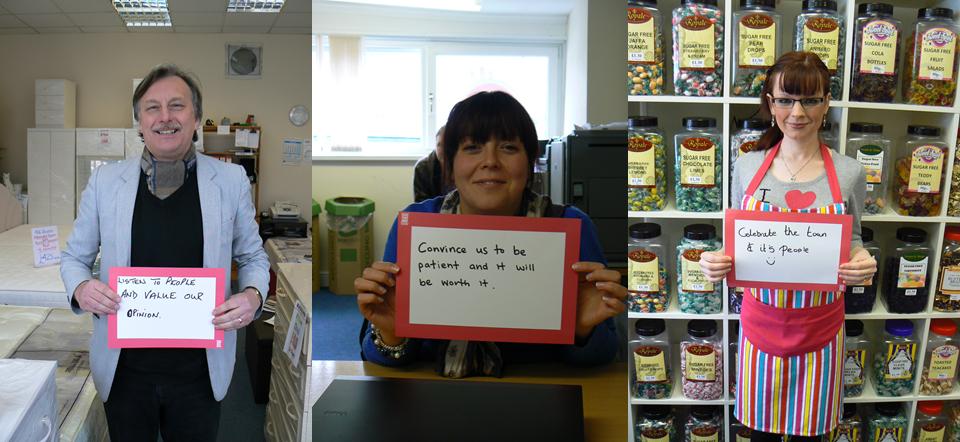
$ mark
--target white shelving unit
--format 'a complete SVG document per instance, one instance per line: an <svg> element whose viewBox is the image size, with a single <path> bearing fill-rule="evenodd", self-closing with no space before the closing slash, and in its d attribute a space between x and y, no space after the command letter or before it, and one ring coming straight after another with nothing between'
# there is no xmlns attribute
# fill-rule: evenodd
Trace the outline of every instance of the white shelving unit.
<svg viewBox="0 0 960 442"><path fill-rule="evenodd" d="M729 428L732 417L734 398L730 392L729 357L727 350L738 325L739 315L729 312L727 286L723 286L724 312L714 315L692 315L679 312L676 292L675 247L685 225L697 223L712 223L722 236L723 212L691 213L677 211L675 207L673 137L681 128L681 117L704 116L716 118L724 140L723 170L724 174L722 186L725 206L729 206L730 137L736 130L733 119L749 118L757 109L759 98L730 97L733 28L732 13L740 8L738 0L718 0L724 15L724 95L720 97L650 96L627 96L629 114L658 116L667 149L667 184L669 200L666 210L651 212L628 212L629 224L646 221L659 223L663 231L663 241L667 249L672 292L670 305L665 313L628 313L628 339L635 339L634 324L640 318L665 318L672 345L672 366L676 383L671 398L658 400L634 398L628 380L628 441L635 441L634 425L639 407L645 404L680 406L699 405L723 405L725 441L732 440ZM856 8L864 0L837 0L839 13L845 17L845 58L843 97L834 97L828 117L838 128L839 152L845 153L848 128L851 122L876 122L884 125L884 135L894 140L893 157L898 157L907 125L933 125L942 128L941 136L950 146L945 172L947 176L939 217L909 217L899 215L889 206L884 214L863 217L862 224L873 229L882 250L889 250L895 239L895 228L908 225L926 230L931 251L928 280L931 285L927 308L921 314L889 314L883 299L881 285L873 312L865 314L847 315L847 319L862 319L869 338L874 341L879 337L885 319L911 319L918 341L917 374L912 395L897 397L878 397L873 387L870 369L863 395L845 400L851 403L901 402L906 404L905 413L910 423L906 435L911 435L917 402L921 400L960 400L960 386L949 395L932 397L919 395L919 375L924 364L925 350L931 320L941 318L960 319L960 313L943 313L931 311L938 281L940 255L945 227L960 224L960 217L947 217L946 211L960 119L960 99L951 107L922 106L898 103L868 103L848 101ZM679 379L679 342L686 332L686 322L691 319L711 319L718 322L718 329L723 335L724 397L715 401L694 401L682 397ZM947 7L955 10L954 18L960 23L960 0L876 0L894 5L894 16L902 21L900 65L898 69L902 73L905 41L912 32L918 9L926 7ZM664 41L664 93L673 94L670 26L672 10L680 6L680 0L660 0L657 5L662 17ZM799 0L777 1L777 11L782 15L781 52L792 51L796 18L803 4ZM892 177L893 160L884 175ZM882 272L885 262L877 263ZM627 370L634 370L631 360ZM894 205L895 198L887 198Z"/></svg>

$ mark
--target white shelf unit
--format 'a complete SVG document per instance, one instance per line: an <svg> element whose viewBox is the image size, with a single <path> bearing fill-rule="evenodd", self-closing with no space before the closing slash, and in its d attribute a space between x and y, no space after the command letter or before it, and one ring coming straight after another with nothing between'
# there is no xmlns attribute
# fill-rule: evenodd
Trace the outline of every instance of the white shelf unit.
<svg viewBox="0 0 960 442"><path fill-rule="evenodd" d="M735 397L729 392L729 356L726 352L740 316L729 311L727 288L723 287L723 313L716 315L692 315L679 312L676 298L675 247L685 225L696 223L714 224L722 237L723 212L695 213L676 211L674 197L674 135L681 130L681 117L707 116L716 118L724 142L722 190L725 207L729 206L730 137L736 130L733 119L749 118L756 110L760 98L730 97L732 78L731 59L733 31L732 13L739 8L739 0L718 0L724 15L724 95L719 97L653 96L627 96L629 115L657 115L662 130L667 154L667 184L669 200L666 210L653 212L628 212L629 224L646 221L659 223L663 231L663 241L667 249L672 292L670 305L664 313L628 313L628 339L635 339L634 324L639 318L662 318L666 320L672 344L674 378L678 380L671 398L658 400L633 398L628 374L628 441L635 441L634 426L639 407L645 404L658 404L675 406L700 405L723 405L724 440L732 440L729 431ZM951 395L934 397L919 395L919 374L924 363L925 349L931 320L941 318L960 319L960 313L943 313L931 311L938 281L940 256L945 228L950 225L960 225L960 217L947 217L946 211L960 119L960 99L951 107L922 106L899 103L868 103L848 101L856 7L864 0L837 0L839 13L845 18L845 31L843 97L834 97L828 117L838 128L839 152L845 153L849 122L864 121L883 123L884 135L894 140L894 158L900 155L899 147L909 124L924 124L942 127L941 135L950 147L945 172L947 176L940 213L931 217L911 217L899 215L890 207L883 214L862 217L863 225L872 228L883 250L889 250L897 227L908 225L926 230L931 251L928 281L931 286L927 308L921 313L905 315L889 313L882 299L883 287L879 289L874 310L868 314L849 315L848 319L862 319L871 339L876 340L885 319L909 319L913 321L919 344L917 360L917 377L912 395L900 397L877 397L870 380L862 396L846 400L852 403L903 402L909 423L907 435L911 435L917 402L921 400L960 400L960 387L955 387ZM694 401L683 398L679 388L679 342L686 332L685 327L688 319L714 319L723 335L724 361L724 397L716 401ZM954 10L954 19L960 22L960 0L877 0L894 5L894 16L902 20L900 70L904 61L905 42L912 31L918 9L925 7L947 7ZM662 17L664 41L664 93L673 94L670 19L672 10L680 6L680 0L658 1L658 8ZM796 18L801 11L801 0L784 0L777 3L777 11L782 15L781 52L792 51ZM634 370L631 360L627 370ZM882 272L884 262L877 263Z"/></svg>

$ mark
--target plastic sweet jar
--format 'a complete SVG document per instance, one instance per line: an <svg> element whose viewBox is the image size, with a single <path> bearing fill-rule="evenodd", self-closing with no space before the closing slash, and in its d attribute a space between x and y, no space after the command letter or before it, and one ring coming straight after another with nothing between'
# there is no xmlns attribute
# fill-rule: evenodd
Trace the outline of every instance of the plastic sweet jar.
<svg viewBox="0 0 960 442"><path fill-rule="evenodd" d="M946 228L945 237L940 259L940 272L939 283L934 301L934 310L941 312L955 312L960 311L960 227L951 226Z"/></svg>
<svg viewBox="0 0 960 442"><path fill-rule="evenodd" d="M904 101L913 104L941 106L953 106L957 87L957 39L958 29L953 19L954 11L948 8L922 8L918 10L917 20L912 33L906 43L906 58L904 64L902 92Z"/></svg>
<svg viewBox="0 0 960 442"><path fill-rule="evenodd" d="M901 22L893 16L893 6L885 3L865 3L858 6L854 30L853 58L850 91L850 101L879 102L892 102L897 88L900 46Z"/></svg>
<svg viewBox="0 0 960 442"><path fill-rule="evenodd" d="M845 309L845 314L857 314L868 313L872 311L874 307L876 297L878 282L882 279L878 273L872 278L859 284L850 284L846 285L844 297ZM882 263L882 253L878 243L874 240L874 234L873 230L867 227L861 227L861 238L863 243L863 247L878 263Z"/></svg>
<svg viewBox="0 0 960 442"><path fill-rule="evenodd" d="M799 51L814 52L824 62L830 73L830 94L835 101L843 99L842 92L844 69L845 34L844 19L837 11L837 2L833 0L803 0L801 12L797 17L796 22L793 49Z"/></svg>
<svg viewBox="0 0 960 442"><path fill-rule="evenodd" d="M864 333L864 325L862 321L856 320L845 320L845 349L843 371L844 393L844 397L848 398L855 397L859 397L863 392L867 370L867 361L869 361L868 351L870 346L870 342Z"/></svg>
<svg viewBox="0 0 960 442"><path fill-rule="evenodd" d="M824 121L819 128L818 133L821 143L826 144L830 148L836 151L839 147L838 137L834 130L836 126L832 121Z"/></svg>
<svg viewBox="0 0 960 442"><path fill-rule="evenodd" d="M724 38L724 18L716 0L682 0L679 7L675 8L672 15L673 69L674 93L679 96L721 96L723 92Z"/></svg>
<svg viewBox="0 0 960 442"><path fill-rule="evenodd" d="M920 401L917 405L917 411L913 427L912 442L941 442L945 440L945 435L948 423L947 419L943 414L944 405L942 401Z"/></svg>
<svg viewBox="0 0 960 442"><path fill-rule="evenodd" d="M666 183L667 168L663 132L659 129L657 117L647 116L633 116L628 119L628 141L627 145L628 175L627 190L628 198L628 211L651 211L662 210L665 206L668 198Z"/></svg>
<svg viewBox="0 0 960 442"><path fill-rule="evenodd" d="M917 341L913 335L914 325L910 320L886 319L882 340L878 342L874 352L873 375L874 385L877 395L889 397L908 395L912 393L916 367Z"/></svg>
<svg viewBox="0 0 960 442"><path fill-rule="evenodd" d="M884 293L888 311L892 313L917 313L922 311L926 308L929 290L929 271L931 251L926 243L927 235L925 231L918 228L908 227L897 228L896 234L897 242L894 249L887 255L884 273Z"/></svg>
<svg viewBox="0 0 960 442"><path fill-rule="evenodd" d="M719 441L722 437L722 420L719 414L719 410L717 406L697 405L691 406L689 415L684 427L684 441Z"/></svg>
<svg viewBox="0 0 960 442"><path fill-rule="evenodd" d="M767 129L770 128L770 121L762 119L745 119L737 122L738 130L731 136L730 143L730 153L729 164L730 176L733 176L734 167L737 159L742 155L752 151L756 149L757 143ZM739 207L739 201L730 200L730 207ZM732 187L730 190L732 196Z"/></svg>
<svg viewBox="0 0 960 442"><path fill-rule="evenodd" d="M628 95L661 95L663 91L664 71L663 34L661 13L657 6L657 0L627 0L627 87Z"/></svg>
<svg viewBox="0 0 960 442"><path fill-rule="evenodd" d="M740 10L733 13L733 55L735 59L733 66L733 79L732 92L734 96L759 97L766 79L766 72L780 56L781 14L775 11L775 0L740 0Z"/></svg>
<svg viewBox="0 0 960 442"><path fill-rule="evenodd" d="M721 338L717 333L717 323L712 320L689 320L687 327L687 336L680 342L681 360L681 384L684 397L695 400L715 400L722 397L723 371L723 354Z"/></svg>
<svg viewBox="0 0 960 442"><path fill-rule="evenodd" d="M669 280L666 268L668 258L661 234L661 226L655 223L636 223L631 225L629 229L628 258L628 306L630 311L645 313L657 313L666 311L669 306L670 296Z"/></svg>
<svg viewBox="0 0 960 442"><path fill-rule="evenodd" d="M684 129L675 135L675 185L676 205L678 210L694 212L713 212L721 210L722 206L721 184L723 179L722 164L722 152L723 146L721 133L718 129L716 119L707 117L686 117L682 119Z"/></svg>
<svg viewBox="0 0 960 442"><path fill-rule="evenodd" d="M896 174L895 193L897 200L897 210L899 214L913 216L939 216L946 176L946 156L949 149L947 144L940 136L940 128L932 126L909 125L903 150L896 163Z"/></svg>
<svg viewBox="0 0 960 442"><path fill-rule="evenodd" d="M657 318L636 320L635 326L636 338L628 343L632 357L633 369L631 375L634 397L645 399L662 399L671 397L673 382L671 366L671 348L664 320Z"/></svg>
<svg viewBox="0 0 960 442"><path fill-rule="evenodd" d="M864 202L864 214L880 214L887 205L887 188L889 181L891 150L891 140L882 134L883 128L882 124L863 122L855 122L850 124L850 132L847 142L847 151L864 167L866 174L866 194Z"/></svg>
<svg viewBox="0 0 960 442"><path fill-rule="evenodd" d="M857 405L853 403L846 403L843 407L842 417L835 429L829 433L828 442L862 442L861 438L863 433L863 423L857 412Z"/></svg>
<svg viewBox="0 0 960 442"><path fill-rule="evenodd" d="M739 354L739 327L732 327L731 333L729 337L728 349L727 372L728 376L729 392L731 397L735 397L737 389L737 361Z"/></svg>
<svg viewBox="0 0 960 442"><path fill-rule="evenodd" d="M874 412L870 417L868 421L868 435L873 441L882 442L886 442L903 441L902 435L906 434L907 419L903 411L901 403L895 402L881 402L874 405Z"/></svg>
<svg viewBox="0 0 960 442"><path fill-rule="evenodd" d="M925 352L925 362L921 377L920 394L934 396L940 396L952 393L957 375L957 369L958 353L960 353L960 344L957 339L957 325L951 319L935 319L931 322L930 331Z"/></svg>
<svg viewBox="0 0 960 442"><path fill-rule="evenodd" d="M675 418L669 406L663 405L644 405L641 409L635 427L635 442L659 441L666 442L678 442Z"/></svg>
<svg viewBox="0 0 960 442"><path fill-rule="evenodd" d="M717 236L714 226L707 224L693 224L685 227L683 231L683 237L677 245L677 287L680 312L694 314L716 314L722 312L722 284L710 282L702 271L699 262L701 256L703 252L719 250L722 246Z"/></svg>
<svg viewBox="0 0 960 442"><path fill-rule="evenodd" d="M753 429L742 424L731 412L730 417L730 434L733 438L733 442L748 442L750 441Z"/></svg>

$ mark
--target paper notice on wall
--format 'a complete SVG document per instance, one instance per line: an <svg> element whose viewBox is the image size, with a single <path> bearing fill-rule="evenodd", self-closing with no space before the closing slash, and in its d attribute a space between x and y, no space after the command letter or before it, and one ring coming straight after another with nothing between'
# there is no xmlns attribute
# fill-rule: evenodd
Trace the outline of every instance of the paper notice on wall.
<svg viewBox="0 0 960 442"><path fill-rule="evenodd" d="M282 165L289 166L295 166L300 165L303 157L304 141L297 139L283 139L282 160Z"/></svg>
<svg viewBox="0 0 960 442"><path fill-rule="evenodd" d="M299 361L299 355L303 348L303 341L306 330L306 319L307 317L304 306L297 300L290 322L290 325L285 338L283 350L290 360L293 366L297 368Z"/></svg>
<svg viewBox="0 0 960 442"><path fill-rule="evenodd" d="M246 129L237 129L235 132L235 147L240 147L242 148L249 147L249 139L250 131Z"/></svg>

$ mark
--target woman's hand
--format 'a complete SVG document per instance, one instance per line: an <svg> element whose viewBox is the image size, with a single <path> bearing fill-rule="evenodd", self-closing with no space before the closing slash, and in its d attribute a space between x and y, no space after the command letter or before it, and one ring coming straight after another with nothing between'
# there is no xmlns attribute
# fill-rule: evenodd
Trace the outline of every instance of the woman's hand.
<svg viewBox="0 0 960 442"><path fill-rule="evenodd" d="M587 338L595 327L607 319L625 311L625 302L627 294L626 288L620 284L620 273L614 270L606 269L603 264L595 262L578 262L573 264L572 269L578 273L578 293L575 337L579 340Z"/></svg>
<svg viewBox="0 0 960 442"><path fill-rule="evenodd" d="M377 261L363 271L362 276L355 279L354 286L357 296L358 307L362 315L379 330L384 344L391 346L400 344L402 339L395 336L395 275L401 270L395 263Z"/></svg>
<svg viewBox="0 0 960 442"><path fill-rule="evenodd" d="M715 283L722 281L731 270L733 261L731 257L723 254L722 250L714 252L703 252L699 262L701 269L709 281Z"/></svg>
<svg viewBox="0 0 960 442"><path fill-rule="evenodd" d="M851 252L851 260L839 266L839 276L846 285L861 285L873 278L877 270L877 263L875 258L871 256L867 250L861 247L859 247Z"/></svg>

